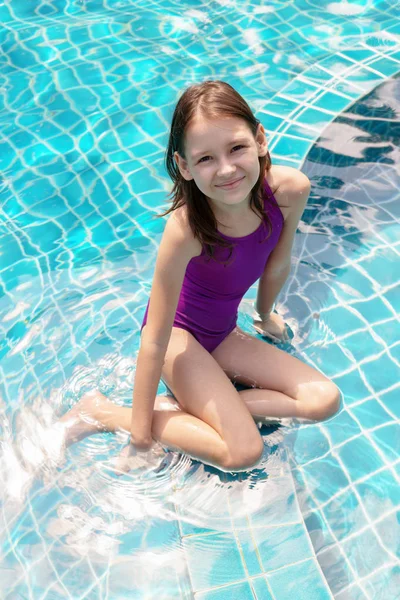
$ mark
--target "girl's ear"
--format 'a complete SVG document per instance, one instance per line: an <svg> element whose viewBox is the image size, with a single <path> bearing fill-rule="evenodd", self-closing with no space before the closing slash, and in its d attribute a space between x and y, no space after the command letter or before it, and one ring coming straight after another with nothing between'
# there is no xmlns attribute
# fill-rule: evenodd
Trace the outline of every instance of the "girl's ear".
<svg viewBox="0 0 400 600"><path fill-rule="evenodd" d="M268 150L268 144L266 136L264 127L260 122L257 127L256 140L258 151L258 155L260 156L264 156L267 154Z"/></svg>
<svg viewBox="0 0 400 600"><path fill-rule="evenodd" d="M187 163L184 158L180 156L178 152L174 152L174 158L180 172L183 178L188 181L192 180L193 178L189 171Z"/></svg>

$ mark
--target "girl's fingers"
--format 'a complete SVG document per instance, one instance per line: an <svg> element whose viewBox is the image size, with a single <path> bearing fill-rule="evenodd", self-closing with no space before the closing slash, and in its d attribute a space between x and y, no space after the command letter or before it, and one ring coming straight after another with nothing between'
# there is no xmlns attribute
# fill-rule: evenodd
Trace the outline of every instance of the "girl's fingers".
<svg viewBox="0 0 400 600"><path fill-rule="evenodd" d="M261 334L265 337L266 337L275 343L278 343L282 340L280 340L268 332L264 332Z"/></svg>
<svg viewBox="0 0 400 600"><path fill-rule="evenodd" d="M263 336L267 338L275 343L280 343L289 341L290 338L288 330L286 326L285 327L282 331L280 331L277 335L265 330L260 326L256 324L252 324L257 332L258 333Z"/></svg>
<svg viewBox="0 0 400 600"><path fill-rule="evenodd" d="M118 456L115 463L114 470L115 474L119 476L126 474L130 471L129 460L131 450L130 445L126 445L123 449Z"/></svg>
<svg viewBox="0 0 400 600"><path fill-rule="evenodd" d="M267 338L274 342L279 342L278 338L277 338L268 332L267 332L260 327L255 326L256 331L262 336Z"/></svg>
<svg viewBox="0 0 400 600"><path fill-rule="evenodd" d="M119 462L118 461L114 468L114 471L117 476L121 476L129 472L129 468L126 463L122 464Z"/></svg>
<svg viewBox="0 0 400 600"><path fill-rule="evenodd" d="M117 458L114 467L114 473L119 476L132 472L139 474L147 470L159 469L166 453L160 444L154 443L149 450L138 451L129 445L123 449Z"/></svg>
<svg viewBox="0 0 400 600"><path fill-rule="evenodd" d="M275 338L268 332L267 332L260 327L256 326L255 327L256 330L261 336L266 337L272 340L273 340L277 339Z"/></svg>

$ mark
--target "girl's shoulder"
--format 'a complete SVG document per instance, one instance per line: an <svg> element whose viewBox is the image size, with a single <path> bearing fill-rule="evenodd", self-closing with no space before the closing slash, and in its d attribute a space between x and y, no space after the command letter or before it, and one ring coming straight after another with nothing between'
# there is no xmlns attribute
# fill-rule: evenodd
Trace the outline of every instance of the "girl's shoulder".
<svg viewBox="0 0 400 600"><path fill-rule="evenodd" d="M304 209L304 197L307 199L310 189L310 182L307 176L299 170L290 166L280 165L272 165L266 175L266 179L269 186L274 193L275 198L285 219L293 211L298 212L301 208L298 204L302 204Z"/></svg>
<svg viewBox="0 0 400 600"><path fill-rule="evenodd" d="M298 192L302 188L310 186L310 181L306 175L296 168L284 165L272 165L270 169L266 173L266 177L269 187L274 191L274 195L278 198L279 193L286 192L290 189L292 189Z"/></svg>
<svg viewBox="0 0 400 600"><path fill-rule="evenodd" d="M163 236L167 242L178 245L185 248L188 252L194 256L200 255L202 251L202 247L200 242L194 236L189 223L187 208L185 205L173 211L168 217Z"/></svg>

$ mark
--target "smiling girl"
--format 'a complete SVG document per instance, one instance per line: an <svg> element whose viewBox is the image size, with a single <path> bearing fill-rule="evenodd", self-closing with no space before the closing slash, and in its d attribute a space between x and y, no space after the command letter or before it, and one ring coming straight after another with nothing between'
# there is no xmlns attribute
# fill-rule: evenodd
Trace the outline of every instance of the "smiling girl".
<svg viewBox="0 0 400 600"><path fill-rule="evenodd" d="M62 420L68 427L68 441L74 441L100 429L112 431L123 429L130 432L130 442L120 457L119 470L129 470L130 458L151 449L154 440L227 471L247 469L257 464L263 449L263 441L255 421L269 423L285 418L314 422L329 418L339 410L340 398L339 389L320 372L280 349L240 329L237 325L238 307L246 291L259 279L254 330L276 342L287 340L286 326L281 316L273 311L275 301L289 274L294 236L310 191L310 181L299 170L284 166L272 166L264 128L255 117L245 100L227 82L206 81L186 89L175 107L166 154L166 166L173 182L172 205L164 215L169 215L159 247L150 299L144 317L134 385L132 408L116 406L97 391L87 394ZM155 397L161 378L175 397ZM234 387L233 380L248 387L240 392Z"/></svg>

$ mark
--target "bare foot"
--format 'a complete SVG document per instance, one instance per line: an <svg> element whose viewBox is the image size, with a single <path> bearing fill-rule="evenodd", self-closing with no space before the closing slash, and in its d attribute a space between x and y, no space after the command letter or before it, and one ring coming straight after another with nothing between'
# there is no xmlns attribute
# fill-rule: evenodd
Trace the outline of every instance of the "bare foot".
<svg viewBox="0 0 400 600"><path fill-rule="evenodd" d="M85 394L78 403L59 420L58 424L64 424L65 437L64 441L67 446L79 441L92 434L102 432L108 429L98 421L97 416L102 407L110 402L105 396L98 391L94 390Z"/></svg>
<svg viewBox="0 0 400 600"><path fill-rule="evenodd" d="M119 431L123 430L129 432L131 415L130 408L118 406L109 400L97 390L94 390L85 394L77 404L61 418L57 425L65 430L65 443L66 446L79 441L92 434L104 431L109 431L116 432L117 423ZM172 410L177 411L181 410L178 404L171 396L158 396L155 400L154 408L157 410Z"/></svg>

